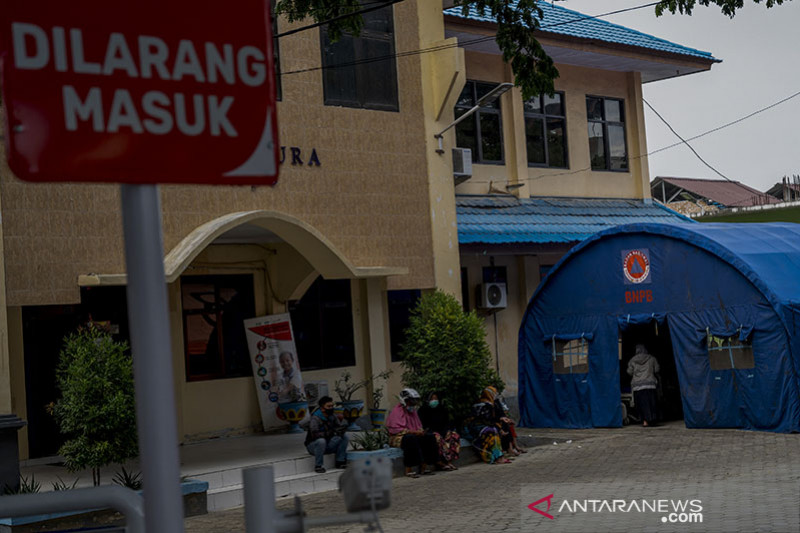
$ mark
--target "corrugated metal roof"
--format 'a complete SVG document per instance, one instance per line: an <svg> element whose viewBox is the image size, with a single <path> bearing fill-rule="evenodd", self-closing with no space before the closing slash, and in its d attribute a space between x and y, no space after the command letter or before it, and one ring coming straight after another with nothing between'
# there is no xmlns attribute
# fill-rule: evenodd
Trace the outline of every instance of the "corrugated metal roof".
<svg viewBox="0 0 800 533"><path fill-rule="evenodd" d="M778 203L779 201L773 197L737 181L732 181L692 178L657 177L654 181L652 187L657 187L660 180L688 191L696 195L729 207L760 205L767 203Z"/></svg>
<svg viewBox="0 0 800 533"><path fill-rule="evenodd" d="M581 38L626 45L712 60L717 61L710 52L701 51L672 42L597 18L589 18L583 14L548 2L540 1L537 3L544 13L540 30L547 32ZM471 7L468 14L464 17L461 6L443 10L446 15L478 21L496 23L496 19L487 11L485 15L481 15L476 8ZM516 6L516 1L511 3Z"/></svg>
<svg viewBox="0 0 800 533"><path fill-rule="evenodd" d="M512 196L473 196L457 195L456 200L459 244L482 243L486 244L567 243L579 242L600 231L622 224L649 222L676 223L680 222L693 223L695 222L656 203L646 204L642 200L567 198L545 197L520 199Z"/></svg>

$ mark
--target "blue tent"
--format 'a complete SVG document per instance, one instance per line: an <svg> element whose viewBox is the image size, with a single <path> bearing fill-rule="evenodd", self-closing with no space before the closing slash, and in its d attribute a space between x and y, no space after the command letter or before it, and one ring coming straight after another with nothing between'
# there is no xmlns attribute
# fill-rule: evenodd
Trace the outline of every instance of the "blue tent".
<svg viewBox="0 0 800 533"><path fill-rule="evenodd" d="M522 426L576 428L621 426L619 337L631 326L645 324L666 327L669 331L686 427L728 427L790 432L800 430L800 224L773 223L769 224L630 224L603 231L575 246L549 273L532 297L522 322L519 337L519 396Z"/></svg>

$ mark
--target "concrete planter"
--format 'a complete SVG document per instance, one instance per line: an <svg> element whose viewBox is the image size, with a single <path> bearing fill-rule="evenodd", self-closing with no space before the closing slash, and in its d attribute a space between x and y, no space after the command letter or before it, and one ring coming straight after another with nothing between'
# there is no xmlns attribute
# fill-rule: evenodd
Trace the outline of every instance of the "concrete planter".
<svg viewBox="0 0 800 533"><path fill-rule="evenodd" d="M12 414L7 415L0 415L0 495L6 486L15 490L19 488L20 473L18 455L18 439L17 432L27 423Z"/></svg>
<svg viewBox="0 0 800 533"><path fill-rule="evenodd" d="M108 509L88 509L84 511L65 512L13 518L0 518L0 533L16 533L55 532L101 528L102 532L124 532L124 517L115 511ZM185 517L207 514L207 497L208 483L204 481L187 480L181 484L184 506Z"/></svg>

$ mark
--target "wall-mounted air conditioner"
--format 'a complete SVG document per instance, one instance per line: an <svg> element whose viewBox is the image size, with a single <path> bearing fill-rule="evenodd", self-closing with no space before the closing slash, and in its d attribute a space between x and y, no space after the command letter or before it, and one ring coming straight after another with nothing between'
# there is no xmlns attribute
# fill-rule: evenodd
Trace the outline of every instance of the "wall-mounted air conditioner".
<svg viewBox="0 0 800 533"><path fill-rule="evenodd" d="M471 149L465 148L452 148L453 160L453 171L455 183L457 185L472 177L472 158Z"/></svg>
<svg viewBox="0 0 800 533"><path fill-rule="evenodd" d="M477 306L483 309L503 309L507 307L507 288L505 283L493 282L489 282L478 285Z"/></svg>

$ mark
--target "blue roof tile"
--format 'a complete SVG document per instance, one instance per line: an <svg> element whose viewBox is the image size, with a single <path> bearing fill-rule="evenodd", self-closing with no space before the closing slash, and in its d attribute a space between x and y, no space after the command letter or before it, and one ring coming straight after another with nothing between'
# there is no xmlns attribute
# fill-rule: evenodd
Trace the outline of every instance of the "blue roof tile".
<svg viewBox="0 0 800 533"><path fill-rule="evenodd" d="M639 222L696 223L690 219L656 203L646 204L640 200L620 199L553 198L545 197L521 199L511 196L474 196L458 195L456 200L459 244L523 244L572 243L581 241L600 231L619 225Z"/></svg>
<svg viewBox="0 0 800 533"><path fill-rule="evenodd" d="M539 1L538 4L544 13L539 30L569 36L632 46L696 57L717 61L711 53L694 49L597 18L590 18L586 15L545 1ZM470 7L468 15L464 16L461 7L454 7L443 11L447 15L472 20L496 23L488 10L485 15L481 15L474 7Z"/></svg>

